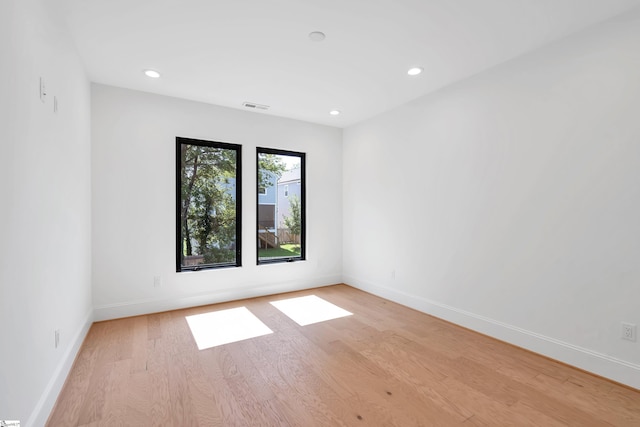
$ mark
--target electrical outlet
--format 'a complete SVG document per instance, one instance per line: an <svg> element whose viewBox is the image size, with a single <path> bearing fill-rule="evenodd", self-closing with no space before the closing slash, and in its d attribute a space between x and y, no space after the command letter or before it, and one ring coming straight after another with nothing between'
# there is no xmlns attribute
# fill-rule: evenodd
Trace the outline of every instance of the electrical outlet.
<svg viewBox="0 0 640 427"><path fill-rule="evenodd" d="M624 321L621 325L621 338L627 340L636 342L636 324L624 323Z"/></svg>
<svg viewBox="0 0 640 427"><path fill-rule="evenodd" d="M58 329L54 331L54 345L56 349L58 348L59 344L60 335L60 331Z"/></svg>
<svg viewBox="0 0 640 427"><path fill-rule="evenodd" d="M160 276L154 276L154 288L161 288L162 286L162 277Z"/></svg>

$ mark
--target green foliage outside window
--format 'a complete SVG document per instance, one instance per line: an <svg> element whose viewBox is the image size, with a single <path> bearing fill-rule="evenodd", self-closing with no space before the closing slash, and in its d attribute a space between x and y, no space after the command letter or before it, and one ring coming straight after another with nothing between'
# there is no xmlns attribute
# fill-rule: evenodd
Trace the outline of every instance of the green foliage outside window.
<svg viewBox="0 0 640 427"><path fill-rule="evenodd" d="M181 223L181 250L182 267L192 267L204 264L210 265L235 263L237 254L236 250L237 238L236 234L237 210L236 196L237 160L237 150L214 146L182 143L180 147Z"/></svg>

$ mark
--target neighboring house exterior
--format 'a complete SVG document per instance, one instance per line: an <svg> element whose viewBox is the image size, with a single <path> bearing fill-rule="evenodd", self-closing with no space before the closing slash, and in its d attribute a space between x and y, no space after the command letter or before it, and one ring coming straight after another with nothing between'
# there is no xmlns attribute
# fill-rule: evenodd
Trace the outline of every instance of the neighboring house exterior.
<svg viewBox="0 0 640 427"><path fill-rule="evenodd" d="M291 241L291 237L286 231L286 226L283 220L290 215L290 201L293 196L301 197L301 173L300 168L283 172L279 180L276 174L267 171L269 178L269 184L265 187L259 188L258 195L258 243L259 247L268 247L277 246L282 242L286 242Z"/></svg>
<svg viewBox="0 0 640 427"><path fill-rule="evenodd" d="M225 178L224 182L221 183L221 185L225 192L226 192L231 195L233 201L237 200L236 199L236 178L232 177L228 177L230 178Z"/></svg>
<svg viewBox="0 0 640 427"><path fill-rule="evenodd" d="M269 231L276 232L277 203L277 176L270 172L266 171L269 177L269 185L263 188L259 188L258 197L258 218L259 226L269 229Z"/></svg>
<svg viewBox="0 0 640 427"><path fill-rule="evenodd" d="M301 197L301 170L300 167L284 172L277 183L277 202L278 210L277 208L278 228L287 228L284 224L284 219L290 215L290 209L289 205L291 197L296 196L300 199Z"/></svg>

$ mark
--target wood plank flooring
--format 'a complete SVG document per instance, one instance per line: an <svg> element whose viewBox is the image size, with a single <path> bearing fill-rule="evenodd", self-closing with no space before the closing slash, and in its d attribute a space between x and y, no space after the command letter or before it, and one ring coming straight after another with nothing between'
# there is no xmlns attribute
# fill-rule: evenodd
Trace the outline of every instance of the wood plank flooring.
<svg viewBox="0 0 640 427"><path fill-rule="evenodd" d="M92 326L49 419L48 426L433 426L640 426L640 392L616 384L371 295L344 285L97 323ZM184 316L245 306L275 333L268 335L199 351ZM312 294L354 313L350 316L300 327L268 302Z"/></svg>

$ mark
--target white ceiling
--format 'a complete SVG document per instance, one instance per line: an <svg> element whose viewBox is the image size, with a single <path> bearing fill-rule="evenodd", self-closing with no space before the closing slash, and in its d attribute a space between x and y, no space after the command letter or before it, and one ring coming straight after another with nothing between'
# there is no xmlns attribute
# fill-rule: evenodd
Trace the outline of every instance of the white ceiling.
<svg viewBox="0 0 640 427"><path fill-rule="evenodd" d="M225 0L57 0L85 65L91 81L241 109L244 101L270 105L269 114L340 127L352 125L533 49L640 5L638 0ZM141 72L149 67L162 72L162 79L150 80ZM410 66L424 66L425 72L416 78L405 74ZM313 31L323 31L327 38L321 42L310 41L308 34ZM333 109L341 110L341 116L331 116L327 113Z"/></svg>

